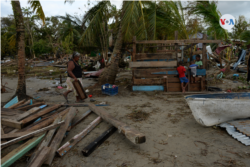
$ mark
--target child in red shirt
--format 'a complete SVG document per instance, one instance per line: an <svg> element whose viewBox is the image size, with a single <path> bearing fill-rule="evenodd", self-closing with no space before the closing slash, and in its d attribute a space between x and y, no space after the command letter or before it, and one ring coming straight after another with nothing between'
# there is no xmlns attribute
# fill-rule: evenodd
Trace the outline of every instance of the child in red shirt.
<svg viewBox="0 0 250 167"><path fill-rule="evenodd" d="M186 70L183 66L183 64L184 63L180 62L178 64L177 70L179 74L179 78L181 83L182 91L184 93L189 81L188 80L185 75ZM184 86L183 82L187 84Z"/></svg>

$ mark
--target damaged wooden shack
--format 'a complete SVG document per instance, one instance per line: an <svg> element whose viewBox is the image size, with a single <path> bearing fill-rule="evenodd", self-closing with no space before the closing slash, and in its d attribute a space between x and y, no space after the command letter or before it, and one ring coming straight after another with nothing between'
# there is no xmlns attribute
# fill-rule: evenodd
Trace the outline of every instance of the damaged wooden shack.
<svg viewBox="0 0 250 167"><path fill-rule="evenodd" d="M184 50L191 48L195 45L199 43L203 43L202 58L203 65L204 69L197 69L197 77L196 78L197 82L191 84L189 83L186 89L187 93L188 92L206 91L206 77L207 64L206 43L219 43L223 41L219 40L207 40L205 35L202 39L186 39L178 40L178 32L175 32L175 40L153 40L137 41L135 36L133 39L133 47L132 60L129 64L132 71L132 77L133 85L132 87L133 91L156 91L177 92L181 92L181 84L179 79L177 69L176 71L178 61L180 61L182 57L178 58L178 53L181 53L180 46L185 46ZM138 47L142 48L153 47L150 45L157 45L154 47L161 47L166 48L155 52L148 53L144 53L144 48L139 51ZM186 74L190 82L190 70L187 70ZM172 50L169 48L173 48ZM193 53L190 54L193 55Z"/></svg>
<svg viewBox="0 0 250 167"><path fill-rule="evenodd" d="M1 167L8 167L16 161L29 153L27 166L32 167L38 167L44 164L51 166L54 158L56 155L63 156L68 152L100 123L105 121L111 124L111 127L101 134L98 138L93 140L87 147L81 149L84 156L88 156L103 142L113 133L118 129L118 132L124 134L124 136L134 144L140 144L146 142L146 138L144 134L134 129L128 125L116 119L110 115L108 113L104 108L99 107L94 104L46 104L42 101L23 100L19 101L15 98L4 106L1 110L1 150L13 146L7 154L1 158ZM71 139L65 143L62 143L63 139L70 131L74 127L92 113L95 113L97 116L88 126L83 128L82 131L77 134ZM90 107L88 111L82 115L76 116L78 112L77 108L72 106L83 107ZM24 142L21 144L13 145L22 141Z"/></svg>

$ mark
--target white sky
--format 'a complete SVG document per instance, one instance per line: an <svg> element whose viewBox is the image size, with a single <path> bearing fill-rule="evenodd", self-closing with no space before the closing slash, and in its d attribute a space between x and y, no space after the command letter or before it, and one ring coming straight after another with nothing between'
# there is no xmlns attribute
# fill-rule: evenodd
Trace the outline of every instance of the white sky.
<svg viewBox="0 0 250 167"><path fill-rule="evenodd" d="M97 0L92 0L90 1L90 5L88 7L88 0L77 0L72 4L66 3L65 5L64 0L50 0L52 1L44 0L40 0L41 3L46 17L51 16L64 15L64 17L66 13L73 15L77 14L78 15L84 15L87 10L97 3ZM238 15L244 15L247 19L248 23L250 20L250 1L219 1L218 4L218 8L222 15L225 14L229 14L233 15L236 19L240 16ZM1 17L5 17L11 14L13 14L12 8L10 2L10 0L1 0ZM120 9L122 4L122 0L111 0L111 4L116 5L118 9ZM21 7L28 7L29 5L27 4L28 0L20 0L21 4Z"/></svg>

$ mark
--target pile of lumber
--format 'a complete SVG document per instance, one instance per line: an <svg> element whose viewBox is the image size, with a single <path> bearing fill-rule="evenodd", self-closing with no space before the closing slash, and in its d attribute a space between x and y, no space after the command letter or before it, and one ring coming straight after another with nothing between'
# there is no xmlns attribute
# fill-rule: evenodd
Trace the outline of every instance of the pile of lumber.
<svg viewBox="0 0 250 167"><path fill-rule="evenodd" d="M6 108L1 108L1 150L11 146L16 148L11 148L9 153L1 158L1 167L7 167L23 156L27 155L28 151L29 160L27 166L30 167L35 167L42 166L43 164L51 166L54 158L57 153L61 158L68 152L100 123L104 120L113 125L81 151L85 157L86 156L90 155L96 148L118 129L118 132L124 134L126 138L135 144L145 143L145 135L132 128L128 125L119 121L107 113L104 109L93 104L78 105L77 107L88 107L91 109L82 115L76 117L78 111L74 104L46 104L43 102L34 102L31 105L32 100L22 100ZM85 128L84 128L70 140L64 143L62 143L63 138L67 135L70 130L86 118L86 117L92 113L98 114L97 115L96 119ZM23 141L23 144L20 145L19 141ZM31 149L34 150L31 154Z"/></svg>

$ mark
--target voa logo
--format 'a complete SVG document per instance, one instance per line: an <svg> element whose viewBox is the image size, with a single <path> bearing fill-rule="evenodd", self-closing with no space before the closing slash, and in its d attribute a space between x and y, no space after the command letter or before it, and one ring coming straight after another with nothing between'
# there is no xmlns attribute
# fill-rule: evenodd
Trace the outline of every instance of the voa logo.
<svg viewBox="0 0 250 167"><path fill-rule="evenodd" d="M220 25L223 29L225 29L229 30L234 27L235 23L235 19L232 15L228 14L226 14L222 16L219 21Z"/></svg>

